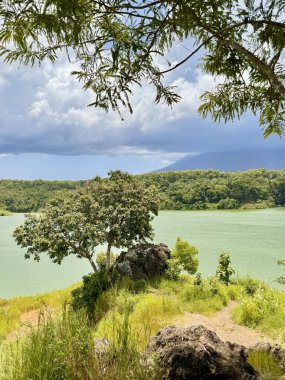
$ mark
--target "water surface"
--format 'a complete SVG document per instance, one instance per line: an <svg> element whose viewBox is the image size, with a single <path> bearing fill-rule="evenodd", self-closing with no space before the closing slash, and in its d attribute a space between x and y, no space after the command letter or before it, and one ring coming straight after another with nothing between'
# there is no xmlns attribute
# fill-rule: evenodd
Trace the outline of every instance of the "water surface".
<svg viewBox="0 0 285 380"><path fill-rule="evenodd" d="M265 281L271 285L278 287L274 280L282 274L282 268L277 265L276 261L285 257L285 209L270 209L266 210L240 211L161 211L159 216L153 222L156 234L154 242L164 242L173 248L177 235L199 248L200 270L203 275L214 274L217 264L217 259L221 251L227 251L231 254L233 265L239 275L250 275ZM13 230L25 219L21 213L7 217L0 217L0 298L6 298L21 295L28 295L63 288L81 279L82 275L91 272L90 264L86 261L70 257L64 260L61 266L54 264L46 256L38 263L31 260L24 260L25 251L17 246L12 237Z"/></svg>

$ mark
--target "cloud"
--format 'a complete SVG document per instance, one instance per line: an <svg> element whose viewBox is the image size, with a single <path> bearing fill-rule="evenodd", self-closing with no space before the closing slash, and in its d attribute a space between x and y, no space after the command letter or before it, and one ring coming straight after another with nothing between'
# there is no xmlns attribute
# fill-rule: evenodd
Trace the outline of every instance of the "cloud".
<svg viewBox="0 0 285 380"><path fill-rule="evenodd" d="M126 121L122 121L119 115L113 112L108 113L86 106L93 100L94 94L82 90L81 86L69 73L75 68L72 64L61 58L57 64L44 63L40 68L31 68L1 65L0 88L0 152L5 153L44 153L62 155L103 154L113 155L126 154L135 154L143 156L161 156L163 160L173 161L188 153L192 153L243 148L261 147L284 146L284 142L273 137L265 143L257 121L254 117L247 115L241 120L227 126L214 124L210 119L202 120L197 113L200 94L207 89L213 88L216 83L212 77L188 65L176 72L172 72L166 79L169 84L176 86L182 100L171 109L164 104L154 105L154 92L152 87L148 84L135 88L132 100L134 111L133 116L122 110Z"/></svg>

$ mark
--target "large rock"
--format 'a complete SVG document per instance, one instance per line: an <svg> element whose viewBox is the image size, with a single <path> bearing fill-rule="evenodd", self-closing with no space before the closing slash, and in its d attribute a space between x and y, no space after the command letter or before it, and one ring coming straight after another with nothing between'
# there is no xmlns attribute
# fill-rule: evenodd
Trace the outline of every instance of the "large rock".
<svg viewBox="0 0 285 380"><path fill-rule="evenodd" d="M135 248L131 249L126 252L121 252L113 266L113 270L118 273L122 277L128 277L136 281L142 279L159 276L163 274L168 266L167 261L170 257L170 250L166 245L162 244L157 245L151 244L138 244Z"/></svg>
<svg viewBox="0 0 285 380"><path fill-rule="evenodd" d="M186 328L177 328L170 326L164 328L158 332L158 334L151 339L148 348L148 352L158 360L159 367L162 369L163 379L172 380L248 380L260 379L259 375L251 366L247 361L247 356L245 348L236 344L221 341L217 335L203 326L199 325Z"/></svg>

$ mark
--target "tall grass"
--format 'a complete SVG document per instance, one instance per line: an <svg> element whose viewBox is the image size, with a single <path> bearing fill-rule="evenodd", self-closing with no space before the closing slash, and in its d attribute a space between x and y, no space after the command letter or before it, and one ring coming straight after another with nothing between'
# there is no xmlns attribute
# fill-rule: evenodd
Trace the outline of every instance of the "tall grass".
<svg viewBox="0 0 285 380"><path fill-rule="evenodd" d="M40 316L36 328L31 326L29 331L26 336L16 342L3 344L2 347L1 380L43 380L80 379L84 380L89 378L90 364L92 353L92 340L91 331L88 326L86 318L82 315L69 313L65 310L59 320L50 316Z"/></svg>
<svg viewBox="0 0 285 380"><path fill-rule="evenodd" d="M147 379L154 380L159 380L159 372L152 364L148 363L144 354L140 352L137 346L136 335L132 332L129 322L129 311L126 307L121 323L113 322L113 340L106 351L99 354L95 354L92 332L87 318L81 313L69 312L65 309L61 317L44 316L40 318L36 328L32 327L26 336L16 342L2 344L0 362L0 380L7 380L108 380L143 380Z"/></svg>
<svg viewBox="0 0 285 380"><path fill-rule="evenodd" d="M280 367L277 361L269 354L265 352L250 351L248 357L248 362L260 373L261 379L262 380L278 380L285 379L285 375L281 371Z"/></svg>
<svg viewBox="0 0 285 380"><path fill-rule="evenodd" d="M20 327L21 321L21 315L28 312L32 310L38 310L42 308L47 306L51 309L56 310L60 310L63 303L69 300L71 291L79 285L75 284L68 288L67 289L55 291L35 296L19 297L11 299L0 299L0 341L6 337L9 333L16 329Z"/></svg>
<svg viewBox="0 0 285 380"><path fill-rule="evenodd" d="M39 315L37 326L30 326L26 335L13 342L5 342L1 344L0 380L126 380L157 380L161 378L157 367L146 358L144 351L149 339L161 328L172 323L175 318L187 311L209 314L221 309L231 300L239 300L239 305L234 313L235 320L239 323L262 330L268 334L281 337L281 342L285 334L284 320L285 316L285 294L270 289L260 282L249 279L241 279L234 284L227 286L223 285L215 278L209 278L196 286L192 278L182 276L179 280L173 281L162 279L134 284L130 282L118 285L101 294L94 309L96 326L91 326L84 313L69 312L65 306L61 315L56 316L52 313ZM15 308L26 311L40 308L44 302L50 306L59 308L64 298L68 300L71 288L62 293L54 292L38 297L26 297L2 302L0 307L2 311L6 308L13 317L11 311ZM263 379L269 379L277 370L274 362L270 359L258 356L259 354L251 353L252 365L258 369L262 367ZM110 342L105 352L94 354L94 338L108 338ZM15 321L11 324L15 327Z"/></svg>
<svg viewBox="0 0 285 380"><path fill-rule="evenodd" d="M278 340L280 344L285 344L285 327L284 323L285 317L285 293L268 288L265 284L259 283L255 290L249 294L244 291L239 306L234 311L233 318L236 322L261 331Z"/></svg>

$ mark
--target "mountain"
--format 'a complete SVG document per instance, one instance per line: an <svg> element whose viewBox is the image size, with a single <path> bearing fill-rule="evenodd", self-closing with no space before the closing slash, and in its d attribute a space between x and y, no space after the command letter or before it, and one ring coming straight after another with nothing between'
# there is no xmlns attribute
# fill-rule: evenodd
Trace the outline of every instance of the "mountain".
<svg viewBox="0 0 285 380"><path fill-rule="evenodd" d="M271 149L269 150L252 150L236 151L218 152L204 153L194 156L186 156L172 164L156 171L158 172L165 171L175 171L193 169L197 169L201 170L211 169L223 171L245 171L251 169L265 168L266 169L285 169L285 149Z"/></svg>

